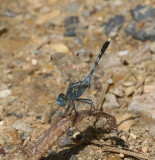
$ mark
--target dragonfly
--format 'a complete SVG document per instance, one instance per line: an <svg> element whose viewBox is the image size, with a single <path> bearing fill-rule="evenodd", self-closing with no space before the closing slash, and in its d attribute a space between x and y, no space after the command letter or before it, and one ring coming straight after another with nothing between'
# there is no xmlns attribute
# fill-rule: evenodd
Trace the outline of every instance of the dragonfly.
<svg viewBox="0 0 155 160"><path fill-rule="evenodd" d="M91 99L86 99L80 98L84 92L84 91L90 87L91 83L91 78L96 67L99 61L107 49L111 41L111 38L109 38L103 45L95 62L90 72L86 78L83 79L85 80L80 80L76 82L71 82L73 81L69 80L69 84L67 90L65 94L64 93L60 93L56 99L56 103L60 106L57 108L62 107L66 107L64 106L68 105L64 113L64 115L66 115L72 106L71 114L72 110L76 111L75 112L75 116L77 116L77 112L76 110L75 103L73 102L77 101L82 103L89 104L91 108L95 109L93 102ZM52 61L52 58L51 59Z"/></svg>

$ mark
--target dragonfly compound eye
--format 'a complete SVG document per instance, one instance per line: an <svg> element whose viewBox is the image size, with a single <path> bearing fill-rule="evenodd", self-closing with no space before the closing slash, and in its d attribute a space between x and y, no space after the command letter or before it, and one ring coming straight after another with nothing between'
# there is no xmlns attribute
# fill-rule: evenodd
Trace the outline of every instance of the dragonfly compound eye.
<svg viewBox="0 0 155 160"><path fill-rule="evenodd" d="M56 103L61 106L66 106L66 96L65 95L61 93L62 94L59 94L56 100Z"/></svg>

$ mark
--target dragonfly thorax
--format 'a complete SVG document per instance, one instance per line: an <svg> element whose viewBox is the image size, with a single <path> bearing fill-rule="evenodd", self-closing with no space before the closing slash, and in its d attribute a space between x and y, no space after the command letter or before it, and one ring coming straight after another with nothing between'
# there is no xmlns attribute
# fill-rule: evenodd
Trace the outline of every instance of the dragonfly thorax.
<svg viewBox="0 0 155 160"><path fill-rule="evenodd" d="M83 93L89 86L91 84L86 83L88 82L83 81L79 81L75 83L70 83L67 90L66 95L68 98L69 96L69 99L73 101L79 98Z"/></svg>

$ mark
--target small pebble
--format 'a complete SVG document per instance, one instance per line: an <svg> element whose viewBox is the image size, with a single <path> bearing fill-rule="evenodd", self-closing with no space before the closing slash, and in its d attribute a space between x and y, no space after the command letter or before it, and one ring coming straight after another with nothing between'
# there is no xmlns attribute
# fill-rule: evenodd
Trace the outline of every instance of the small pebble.
<svg viewBox="0 0 155 160"><path fill-rule="evenodd" d="M80 136L80 132L77 132L73 134L73 138L76 139L79 134Z"/></svg>
<svg viewBox="0 0 155 160"><path fill-rule="evenodd" d="M148 147L142 147L142 151L145 153L147 153L148 149Z"/></svg>
<svg viewBox="0 0 155 160"><path fill-rule="evenodd" d="M111 84L109 85L113 84L113 79L111 78L107 80L108 84Z"/></svg>
<svg viewBox="0 0 155 160"><path fill-rule="evenodd" d="M128 55L129 51L127 50L122 51L118 52L119 57L120 56L124 56Z"/></svg>
<svg viewBox="0 0 155 160"><path fill-rule="evenodd" d="M123 86L127 87L134 86L137 84L135 81L131 81L133 82L127 82L123 83Z"/></svg>
<svg viewBox="0 0 155 160"><path fill-rule="evenodd" d="M41 123L42 123L45 124L43 123L47 124L49 121L50 115L49 111L44 111L41 119Z"/></svg>
<svg viewBox="0 0 155 160"><path fill-rule="evenodd" d="M155 53L155 42L153 42L152 44L151 42L150 48L151 52Z"/></svg>
<svg viewBox="0 0 155 160"><path fill-rule="evenodd" d="M106 117L104 120L104 118L99 120L95 123L95 127L98 129L99 129L103 128L107 121Z"/></svg>
<svg viewBox="0 0 155 160"><path fill-rule="evenodd" d="M122 90L118 88L113 89L115 90L110 91L110 92L119 97L123 97L124 95L123 90Z"/></svg>
<svg viewBox="0 0 155 160"><path fill-rule="evenodd" d="M32 59L31 61L32 65L37 65L38 61L36 59Z"/></svg>
<svg viewBox="0 0 155 160"><path fill-rule="evenodd" d="M17 130L20 130L28 133L32 132L32 129L25 123L20 120L18 120L14 122L12 126L14 128Z"/></svg>
<svg viewBox="0 0 155 160"><path fill-rule="evenodd" d="M68 129L67 134L68 136L72 136L73 135L73 131L69 130Z"/></svg>
<svg viewBox="0 0 155 160"><path fill-rule="evenodd" d="M37 114L36 119L41 119L42 115L38 115Z"/></svg>
<svg viewBox="0 0 155 160"><path fill-rule="evenodd" d="M87 18L90 17L90 11L89 10L85 10L84 12L83 10L83 14L82 12L83 17Z"/></svg>
<svg viewBox="0 0 155 160"><path fill-rule="evenodd" d="M0 25L0 36L3 34L7 32L7 27L4 25Z"/></svg>
<svg viewBox="0 0 155 160"><path fill-rule="evenodd" d="M68 47L62 43L55 43L57 44L52 44L52 48L56 50L56 52L57 52L60 53L58 52L63 53L68 53L69 51Z"/></svg>
<svg viewBox="0 0 155 160"><path fill-rule="evenodd" d="M109 108L107 109L119 108L120 107L119 103L118 103L116 98L115 95L111 94L107 94L106 96L106 100L102 107L104 109L102 110Z"/></svg>
<svg viewBox="0 0 155 160"><path fill-rule="evenodd" d="M22 118L23 117L23 113L21 112L20 111L18 115L17 113L17 117L19 118Z"/></svg>
<svg viewBox="0 0 155 160"><path fill-rule="evenodd" d="M8 102L8 105L12 105L15 101L16 99L13 97L11 97Z"/></svg>
<svg viewBox="0 0 155 160"><path fill-rule="evenodd" d="M64 36L67 37L72 37L76 36L75 29L77 28L73 27L69 27L68 29L67 27L64 33Z"/></svg>
<svg viewBox="0 0 155 160"><path fill-rule="evenodd" d="M9 94L10 96L12 92L10 91L12 90L6 89L5 90L1 90L0 93L0 98L5 98L9 96Z"/></svg>
<svg viewBox="0 0 155 160"><path fill-rule="evenodd" d="M8 88L12 88L12 84L10 83L8 83Z"/></svg>
<svg viewBox="0 0 155 160"><path fill-rule="evenodd" d="M77 155L72 155L70 159L68 160L78 160L76 156Z"/></svg>
<svg viewBox="0 0 155 160"><path fill-rule="evenodd" d="M71 17L67 17L64 21L65 28L66 27L67 27L71 25L79 23L79 17L77 16L69 16Z"/></svg>
<svg viewBox="0 0 155 160"><path fill-rule="evenodd" d="M133 86L126 88L125 91L126 96L130 96L134 93L135 89L135 87Z"/></svg>

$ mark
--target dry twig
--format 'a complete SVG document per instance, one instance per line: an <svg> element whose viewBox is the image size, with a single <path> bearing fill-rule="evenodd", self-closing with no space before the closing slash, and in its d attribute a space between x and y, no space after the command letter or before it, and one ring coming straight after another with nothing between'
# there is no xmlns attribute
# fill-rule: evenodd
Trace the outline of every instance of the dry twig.
<svg viewBox="0 0 155 160"><path fill-rule="evenodd" d="M117 153L121 153L125 155L134 157L139 159L140 160L152 160L154 159L150 158L143 154L142 153L133 151L126 148L124 149L118 148L115 146L110 146L103 144L100 142L96 140L94 140L90 142L94 145L96 145L102 147L102 150L105 151Z"/></svg>
<svg viewBox="0 0 155 160"><path fill-rule="evenodd" d="M25 147L14 152L14 155L13 160L18 160L18 159L22 160L26 160L30 159L32 160L36 160L40 159L43 155L43 154L47 152L50 147L56 142L58 138L62 136L73 124L77 124L83 120L83 118L88 118L90 115L90 111L86 110L84 111L82 111L78 112L78 115L75 120L75 118L74 114L67 117L60 117L51 127L41 134L37 140L38 141L33 141L27 145ZM95 121L99 118L101 118L103 117L107 119L107 129L116 129L116 122L115 117L112 116L104 112L102 112L96 111L98 112L93 112L92 111L91 116L94 116L96 120Z"/></svg>

